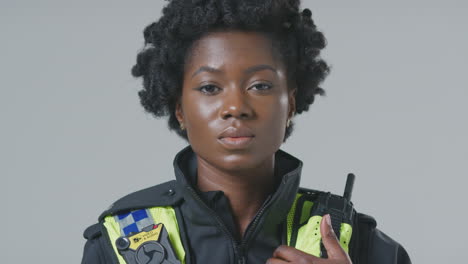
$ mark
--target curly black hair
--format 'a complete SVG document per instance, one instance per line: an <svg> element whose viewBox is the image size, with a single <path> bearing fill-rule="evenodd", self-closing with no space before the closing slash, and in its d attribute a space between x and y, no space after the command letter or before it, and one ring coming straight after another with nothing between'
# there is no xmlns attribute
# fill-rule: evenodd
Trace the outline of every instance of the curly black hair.
<svg viewBox="0 0 468 264"><path fill-rule="evenodd" d="M296 106L295 113L299 114L308 110L310 105L314 102L315 95L325 95L324 91L319 85L329 73L330 69L326 62L320 58L320 52L326 45L326 40L322 32L318 31L312 19L312 14L309 9L299 10L300 0L168 0L169 2L163 9L161 18L144 29L144 48L138 53L136 65L132 67L132 76L143 78L143 89L138 92L141 103L145 110L157 117L169 116L168 123L169 129L174 130L182 137L188 141L186 131L180 129L178 121L175 116L176 104L180 98L182 91L184 65L194 42L209 32L232 30L251 31L263 33L270 37L286 67L288 85L297 89L296 94ZM286 129L284 141L290 136L293 128L292 122Z"/></svg>

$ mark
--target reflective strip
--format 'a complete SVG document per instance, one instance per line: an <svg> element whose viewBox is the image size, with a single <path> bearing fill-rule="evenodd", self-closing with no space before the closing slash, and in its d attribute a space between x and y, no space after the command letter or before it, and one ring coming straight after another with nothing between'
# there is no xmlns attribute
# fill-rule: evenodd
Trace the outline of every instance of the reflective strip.
<svg viewBox="0 0 468 264"><path fill-rule="evenodd" d="M298 238L296 242L295 248L296 248L307 253L315 256L320 257L320 253L321 249L320 247L321 237L320 228L320 224L322 217L317 215L309 218L307 224L301 227L298 232Z"/></svg>
<svg viewBox="0 0 468 264"><path fill-rule="evenodd" d="M134 223L141 222L144 218L153 220L154 224L163 223L168 233L171 244L175 252L175 254L182 264L185 264L185 252L180 237L180 233L174 209L169 206L165 207L154 207L144 210L148 216L139 218L140 216L144 216L144 214L131 215L131 213L120 215L120 220L118 216L106 216L104 219L104 225L108 233L111 244L120 264L125 264L125 261L116 248L115 241L126 233L123 229L127 231L133 228L122 228L121 225L126 227L133 224L137 227L139 225ZM130 214L133 219L139 221L131 221L126 217L130 217Z"/></svg>
<svg viewBox="0 0 468 264"><path fill-rule="evenodd" d="M320 244L321 240L320 225L322 218L321 216L312 216L306 225L301 227L298 232L298 238L295 247L296 248L309 254L319 257L321 251ZM352 226L346 223L342 223L340 229L340 244L345 251L349 253L349 244L351 239L352 231Z"/></svg>
<svg viewBox="0 0 468 264"><path fill-rule="evenodd" d="M349 244L351 239L352 233L352 227L351 225L346 223L342 223L340 229L340 243L343 248L346 252L349 252Z"/></svg>

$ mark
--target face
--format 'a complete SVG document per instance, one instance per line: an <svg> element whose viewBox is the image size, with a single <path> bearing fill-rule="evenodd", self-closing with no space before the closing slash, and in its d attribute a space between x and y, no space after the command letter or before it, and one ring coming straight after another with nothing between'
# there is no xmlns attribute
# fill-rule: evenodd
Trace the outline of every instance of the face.
<svg viewBox="0 0 468 264"><path fill-rule="evenodd" d="M287 85L286 70L276 53L269 38L259 33L251 32L230 31L211 33L203 37L194 44L185 65L182 95L176 109L176 116L179 122L185 126L189 142L199 159L219 169L226 170L245 170L259 167L262 163L270 161L283 142L287 121L293 115L295 107L294 89L288 89Z"/></svg>

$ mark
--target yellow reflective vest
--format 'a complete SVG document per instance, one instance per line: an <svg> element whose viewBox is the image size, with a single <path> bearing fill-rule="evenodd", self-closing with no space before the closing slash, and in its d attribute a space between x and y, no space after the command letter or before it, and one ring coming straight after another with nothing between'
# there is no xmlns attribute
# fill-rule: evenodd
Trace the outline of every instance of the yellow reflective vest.
<svg viewBox="0 0 468 264"><path fill-rule="evenodd" d="M342 247L348 252L354 264L378 263L383 264L406 264L411 263L407 254L403 247L375 227L377 222L371 217L355 212L352 203L343 197L323 192L299 188L300 176L302 165L301 161L285 152L280 150L275 154L275 176L279 181L276 191L268 198L247 230L242 241L236 241L213 210L198 197L192 183L196 174L196 161L194 153L189 146L178 153L174 160L174 166L176 181L171 181L130 194L118 200L99 217L99 222L86 229L83 236L87 239L81 264L126 263L122 253L128 258L130 251L122 251L121 244L117 249L117 240L130 237L134 238L134 244L124 250L137 250L157 231L148 231L151 235L132 237L148 230L147 226L163 224L175 258L181 263L191 264L197 263L264 263L271 255L278 245L289 245L315 256L324 256L326 252L321 245L320 221L324 214L329 213L332 217L332 228L338 236Z"/></svg>
<svg viewBox="0 0 468 264"><path fill-rule="evenodd" d="M321 215L311 215L312 208L314 207L314 200L306 199L307 193L298 193L293 205L288 213L286 221L287 239L287 245L291 245L300 250L319 257L321 256L321 239L320 224L322 217ZM170 241L178 260L182 263L185 263L185 250L181 241L177 219L174 209L170 206L157 206L144 209L155 224L163 223L168 232ZM119 222L119 215L108 215L104 217L103 225L105 226L109 241L120 264L126 263L116 246L116 241L121 237L125 235L122 230L123 224ZM340 224L339 238L341 246L348 252L352 234L352 228L351 223L344 222ZM123 214L125 216L131 215L131 211ZM292 238L296 233L296 237L292 245Z"/></svg>

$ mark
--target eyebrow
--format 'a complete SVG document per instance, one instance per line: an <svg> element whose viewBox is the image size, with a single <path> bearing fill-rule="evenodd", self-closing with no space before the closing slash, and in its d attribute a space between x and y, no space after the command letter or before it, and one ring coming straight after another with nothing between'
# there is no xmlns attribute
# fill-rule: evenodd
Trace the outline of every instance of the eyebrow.
<svg viewBox="0 0 468 264"><path fill-rule="evenodd" d="M277 74L277 70L271 66L270 65L262 64L261 65L257 65L250 67L245 70L244 69L244 74L251 74L251 73L260 71L265 70L270 70ZM196 70L192 76L192 78L196 75L202 72L219 73L223 72L222 71L222 70L208 66L201 66L197 71Z"/></svg>
<svg viewBox="0 0 468 264"><path fill-rule="evenodd" d="M250 67L244 71L245 74L249 74L255 72L265 70L270 70L277 74L277 70L271 66L270 65L266 65L262 64L263 65L258 65Z"/></svg>

